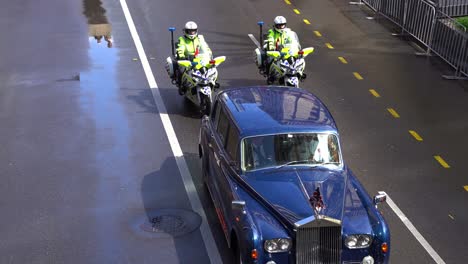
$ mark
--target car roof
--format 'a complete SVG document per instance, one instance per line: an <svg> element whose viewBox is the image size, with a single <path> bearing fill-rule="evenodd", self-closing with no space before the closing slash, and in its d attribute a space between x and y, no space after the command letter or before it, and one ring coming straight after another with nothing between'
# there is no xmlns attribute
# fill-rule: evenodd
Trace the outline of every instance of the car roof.
<svg viewBox="0 0 468 264"><path fill-rule="evenodd" d="M252 87L247 87L231 88L219 93L218 97L230 111L230 115L235 122L239 130L241 137L269 134L307 132L333 132L338 133L337 127L331 114L323 103L313 94L303 89L278 86L256 86Z"/></svg>

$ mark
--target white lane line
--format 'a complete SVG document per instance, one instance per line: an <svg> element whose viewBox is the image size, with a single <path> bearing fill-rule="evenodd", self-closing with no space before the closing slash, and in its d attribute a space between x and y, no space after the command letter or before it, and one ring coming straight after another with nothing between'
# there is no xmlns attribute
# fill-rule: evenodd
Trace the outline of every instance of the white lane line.
<svg viewBox="0 0 468 264"><path fill-rule="evenodd" d="M249 37L253 42L259 49L262 49L260 44L253 35L254 34L248 34Z"/></svg>
<svg viewBox="0 0 468 264"><path fill-rule="evenodd" d="M207 253L212 264L222 263L217 246L215 242L211 231L208 225L207 218L199 198L190 173L185 160L179 143L174 130L158 88L156 81L152 72L146 55L131 15L125 0L120 0L121 5L132 37L133 39L142 64L143 68L157 107L171 147L174 156L182 178L190 202L193 210L201 216L202 220L200 228L200 232L204 241Z"/></svg>
<svg viewBox="0 0 468 264"><path fill-rule="evenodd" d="M399 208L393 201L387 193L387 196L386 201L391 208L404 224L422 246L434 260L437 264L445 264L445 262L432 247L415 227L411 222Z"/></svg>

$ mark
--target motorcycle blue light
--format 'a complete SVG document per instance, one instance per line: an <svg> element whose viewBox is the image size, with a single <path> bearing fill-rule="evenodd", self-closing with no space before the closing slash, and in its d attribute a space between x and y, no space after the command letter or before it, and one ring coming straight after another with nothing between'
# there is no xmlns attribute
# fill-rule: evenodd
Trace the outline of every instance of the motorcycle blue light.
<svg viewBox="0 0 468 264"><path fill-rule="evenodd" d="M192 66L196 66L198 63L199 62L192 61L191 64Z"/></svg>

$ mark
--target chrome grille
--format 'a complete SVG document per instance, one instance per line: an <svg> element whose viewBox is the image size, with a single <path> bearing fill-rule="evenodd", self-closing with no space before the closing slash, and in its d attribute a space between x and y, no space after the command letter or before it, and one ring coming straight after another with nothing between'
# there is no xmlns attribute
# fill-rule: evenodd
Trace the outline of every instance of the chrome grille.
<svg viewBox="0 0 468 264"><path fill-rule="evenodd" d="M329 222L323 218L304 225L297 228L296 239L296 264L329 264L340 263L341 257L341 247L342 243L341 234L341 225L333 222Z"/></svg>

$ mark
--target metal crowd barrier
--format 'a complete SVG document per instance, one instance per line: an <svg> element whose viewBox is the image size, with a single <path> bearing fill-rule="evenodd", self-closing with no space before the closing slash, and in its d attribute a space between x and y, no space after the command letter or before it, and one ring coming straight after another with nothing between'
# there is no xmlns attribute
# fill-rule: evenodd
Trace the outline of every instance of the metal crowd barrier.
<svg viewBox="0 0 468 264"><path fill-rule="evenodd" d="M451 17L468 16L468 0L434 0L440 11L441 11Z"/></svg>
<svg viewBox="0 0 468 264"><path fill-rule="evenodd" d="M458 79L462 74L468 77L468 69L467 64L468 60L467 53L467 43L468 37L466 33L466 28L454 19L439 11L437 14L437 18L433 30L433 40L432 45L428 48L444 60L456 70L455 76L443 76L448 79Z"/></svg>
<svg viewBox="0 0 468 264"><path fill-rule="evenodd" d="M414 37L427 48L425 55L430 55L431 52L437 55L455 69L455 76L444 76L444 78L451 79L465 79L465 77L461 77L462 74L468 77L468 37L465 27L443 12L437 9L433 2L429 2L425 0L362 0L367 6L374 10L377 14L385 17L401 27L402 34L408 34ZM445 0L449 2L455 0ZM461 1L468 1L468 0L458 0Z"/></svg>

